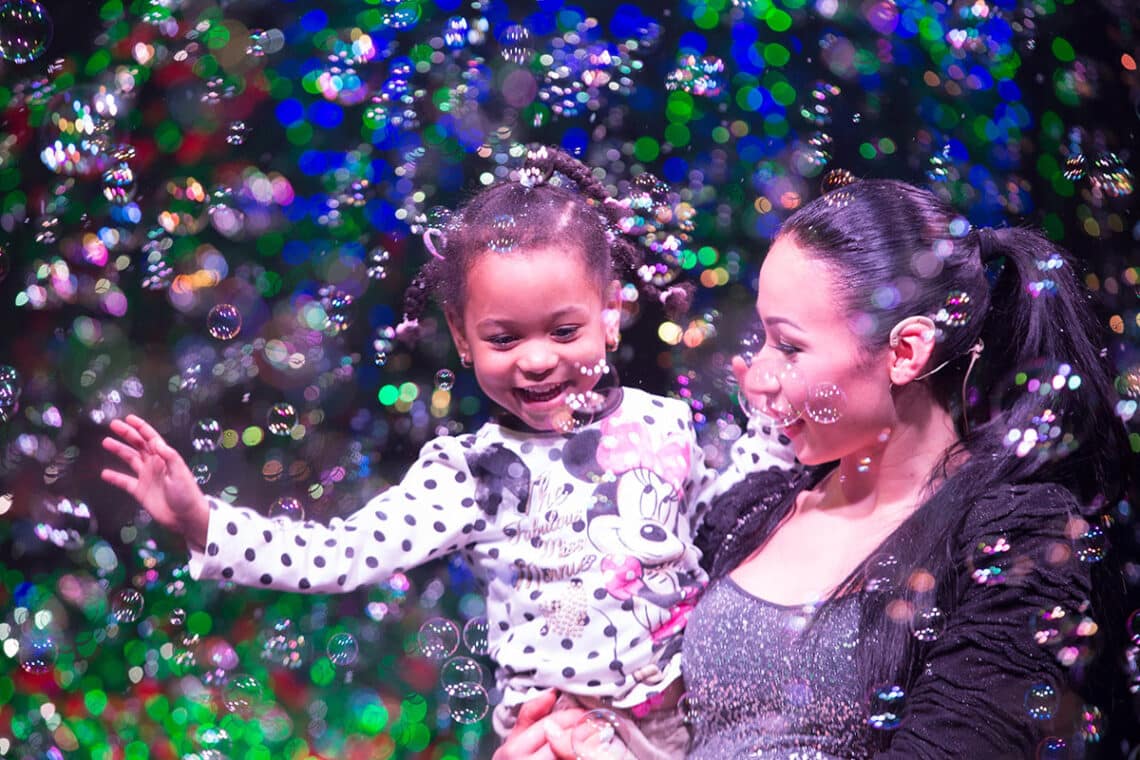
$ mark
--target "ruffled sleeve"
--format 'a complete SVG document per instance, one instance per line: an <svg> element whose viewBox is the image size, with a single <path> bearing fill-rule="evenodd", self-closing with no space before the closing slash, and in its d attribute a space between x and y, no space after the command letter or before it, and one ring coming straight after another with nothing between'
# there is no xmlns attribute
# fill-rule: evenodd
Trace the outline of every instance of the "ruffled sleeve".
<svg viewBox="0 0 1140 760"><path fill-rule="evenodd" d="M1065 732L1065 727L1053 729L1051 719L1065 699L1067 670L1059 661L1056 648L1035 640L1034 624L1041 612L1055 610L1073 617L1091 595L1090 567L1076 558L1069 534L1070 521L1079 519L1078 505L1072 494L1059 486L1043 485L1009 487L977 502L966 517L958 549L961 569L956 584L956 607L950 611L947 629L921 654L920 673L906 695L902 722L881 758L981 758L1032 757L1043 736Z"/></svg>

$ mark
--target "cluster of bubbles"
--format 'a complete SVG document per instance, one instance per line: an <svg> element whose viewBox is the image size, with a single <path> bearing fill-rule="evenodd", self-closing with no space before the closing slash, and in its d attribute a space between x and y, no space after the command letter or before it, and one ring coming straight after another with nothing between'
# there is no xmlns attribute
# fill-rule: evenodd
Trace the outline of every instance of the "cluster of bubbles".
<svg viewBox="0 0 1140 760"><path fill-rule="evenodd" d="M439 675L441 687L445 693L451 719L461 724L471 724L482 720L487 713L492 700L488 692L485 668L476 658L489 655L488 626L485 616L477 616L466 621L461 629L455 622L447 618L432 618L422 623L417 638L418 651L427 659L441 663ZM456 655L461 642L470 656Z"/></svg>

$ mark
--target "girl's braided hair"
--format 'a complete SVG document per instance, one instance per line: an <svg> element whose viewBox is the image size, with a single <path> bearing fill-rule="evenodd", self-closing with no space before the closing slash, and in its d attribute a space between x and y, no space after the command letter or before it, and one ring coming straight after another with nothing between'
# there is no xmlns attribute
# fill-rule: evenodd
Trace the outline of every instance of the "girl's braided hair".
<svg viewBox="0 0 1140 760"><path fill-rule="evenodd" d="M423 238L431 257L421 268L404 294L404 319L396 329L400 338L413 341L429 296L433 294L446 310L461 314L467 270L477 257L487 252L503 253L524 252L543 246L558 246L577 252L601 289L612 279L629 273L642 294L662 304L668 317L678 317L690 304L694 286L689 283L660 286L653 281L654 266L646 263L645 249L634 236L633 213L627 204L613 198L588 167L560 149L544 146L529 151L516 180L501 182L476 194L451 218L444 229L427 229ZM572 187L555 180L556 174L570 182Z"/></svg>

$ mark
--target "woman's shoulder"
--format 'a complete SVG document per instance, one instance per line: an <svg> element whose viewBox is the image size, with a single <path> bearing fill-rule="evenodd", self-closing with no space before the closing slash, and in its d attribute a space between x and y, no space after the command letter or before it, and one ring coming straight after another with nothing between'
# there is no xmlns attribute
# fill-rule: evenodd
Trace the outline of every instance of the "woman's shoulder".
<svg viewBox="0 0 1140 760"><path fill-rule="evenodd" d="M966 506L966 525L984 525L1000 521L1018 524L1037 521L1042 519L1066 517L1080 512L1078 501L1072 492L1061 484L1050 482L1031 483L999 483Z"/></svg>

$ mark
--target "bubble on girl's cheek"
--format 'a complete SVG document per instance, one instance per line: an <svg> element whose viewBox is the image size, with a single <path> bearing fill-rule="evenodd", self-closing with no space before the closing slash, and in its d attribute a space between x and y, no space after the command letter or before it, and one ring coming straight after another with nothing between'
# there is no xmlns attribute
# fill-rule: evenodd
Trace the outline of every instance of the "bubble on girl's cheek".
<svg viewBox="0 0 1140 760"><path fill-rule="evenodd" d="M873 461L871 457L865 456L866 457L861 457L857 463L856 470L859 473L866 473L870 471Z"/></svg>
<svg viewBox="0 0 1140 760"><path fill-rule="evenodd" d="M843 390L833 383L819 383L813 385L809 388L805 404L805 414L812 420L821 424L833 424L839 421L847 411L847 397Z"/></svg>
<svg viewBox="0 0 1140 760"><path fill-rule="evenodd" d="M236 337L240 332L242 324L241 312L234 306L230 304L220 304L213 307L207 317L207 328L211 336L219 340L230 340Z"/></svg>
<svg viewBox="0 0 1140 760"><path fill-rule="evenodd" d="M622 758L629 755L621 731L621 722L613 711L602 708L589 711L580 718L571 731L571 745L577 757L597 758L603 760Z"/></svg>
<svg viewBox="0 0 1140 760"><path fill-rule="evenodd" d="M897 729L901 723L903 710L905 703L905 693L901 686L895 685L885 685L872 690L869 702L869 711L867 723L871 728L884 731Z"/></svg>
<svg viewBox="0 0 1140 760"><path fill-rule="evenodd" d="M794 365L770 359L753 363L749 369L739 395L740 406L748 416L766 418L776 427L788 427L800 419L803 412L803 405L794 401L806 399L807 391L803 376ZM749 398L750 392L756 399Z"/></svg>

